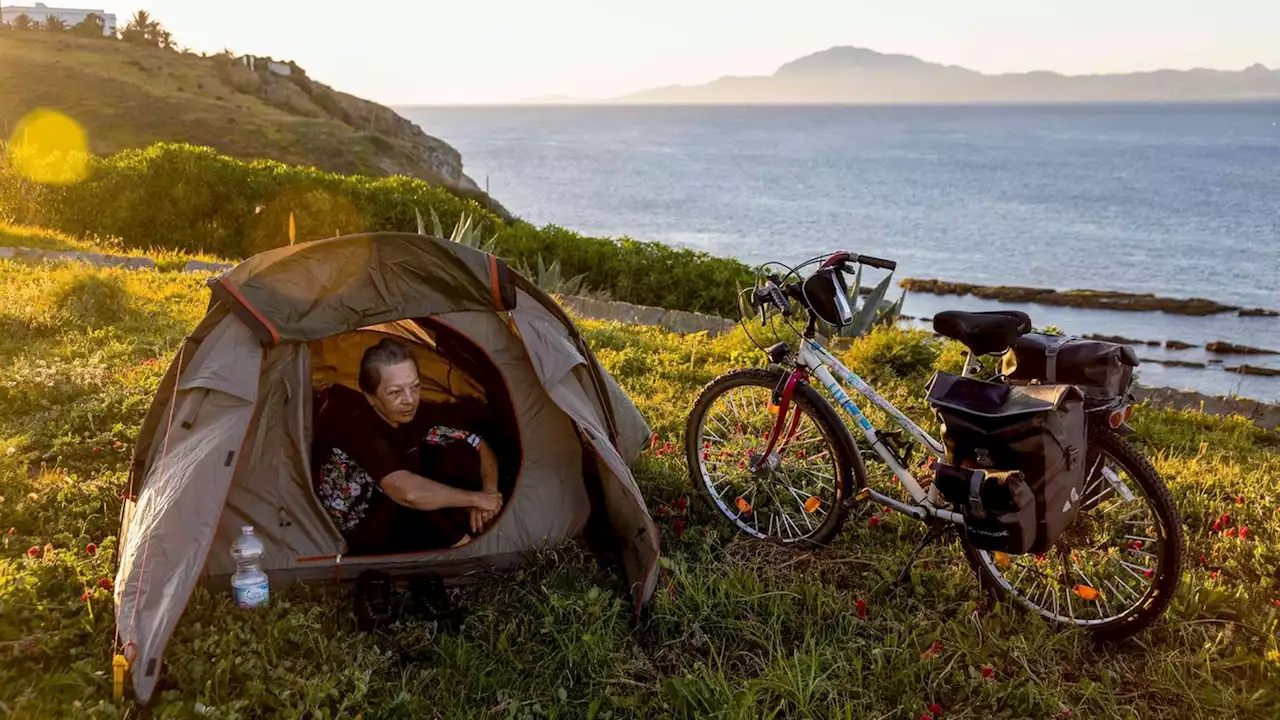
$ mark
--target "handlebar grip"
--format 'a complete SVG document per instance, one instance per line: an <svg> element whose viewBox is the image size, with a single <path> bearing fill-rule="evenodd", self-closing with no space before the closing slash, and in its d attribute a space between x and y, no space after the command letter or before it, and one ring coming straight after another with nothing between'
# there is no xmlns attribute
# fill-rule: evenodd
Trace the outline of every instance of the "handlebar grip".
<svg viewBox="0 0 1280 720"><path fill-rule="evenodd" d="M896 261L888 260L865 255L858 255L856 259L858 263L877 268L891 271L896 270L897 265Z"/></svg>

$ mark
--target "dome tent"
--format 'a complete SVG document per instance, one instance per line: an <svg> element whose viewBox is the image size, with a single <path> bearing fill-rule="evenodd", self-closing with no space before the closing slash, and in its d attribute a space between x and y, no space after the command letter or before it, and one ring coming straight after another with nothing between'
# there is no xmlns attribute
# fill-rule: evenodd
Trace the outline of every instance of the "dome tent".
<svg viewBox="0 0 1280 720"><path fill-rule="evenodd" d="M567 315L548 296L492 255L439 238L403 233L373 233L310 242L259 253L209 281L212 296L205 317L182 344L164 376L138 436L126 490L115 593L118 637L130 660L134 691L146 703L156 685L163 650L197 582L225 583L235 570L228 550L243 525L252 525L266 547L264 567L275 586L292 581L350 579L367 569L448 575L517 560L528 549L559 542L582 532L590 519L603 519L612 531L637 610L651 597L657 578L658 534L630 470L650 432L634 404L601 367ZM423 380L424 398L487 408L494 427L504 428L501 450L506 505L491 527L464 547L394 555L348 556L346 544L313 492L310 439L317 392L336 382L354 386L362 350L389 335L411 345Z"/></svg>

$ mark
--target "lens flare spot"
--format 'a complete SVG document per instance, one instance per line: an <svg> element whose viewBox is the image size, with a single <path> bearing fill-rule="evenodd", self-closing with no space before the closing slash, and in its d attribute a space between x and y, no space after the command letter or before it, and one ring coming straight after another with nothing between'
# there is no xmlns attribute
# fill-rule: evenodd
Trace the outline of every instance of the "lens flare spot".
<svg viewBox="0 0 1280 720"><path fill-rule="evenodd" d="M21 176L38 183L60 185L74 184L87 178L89 170L89 151L87 134L75 120L64 114L50 109L37 109L24 116L16 125L9 139L7 150L8 160Z"/></svg>

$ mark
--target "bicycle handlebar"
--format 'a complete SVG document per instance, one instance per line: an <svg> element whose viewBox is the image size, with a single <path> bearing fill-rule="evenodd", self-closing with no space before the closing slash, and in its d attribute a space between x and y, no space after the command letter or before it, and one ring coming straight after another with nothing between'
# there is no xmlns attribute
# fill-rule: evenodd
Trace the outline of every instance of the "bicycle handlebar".
<svg viewBox="0 0 1280 720"><path fill-rule="evenodd" d="M896 269L897 265L895 261L843 251L831 255L822 265L823 268L838 266L851 262L868 266L892 271Z"/></svg>

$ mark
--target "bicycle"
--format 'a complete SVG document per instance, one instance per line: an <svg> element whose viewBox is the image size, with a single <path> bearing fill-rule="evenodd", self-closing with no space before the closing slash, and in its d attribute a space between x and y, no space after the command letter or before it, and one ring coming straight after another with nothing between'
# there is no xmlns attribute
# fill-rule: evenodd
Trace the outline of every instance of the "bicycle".
<svg viewBox="0 0 1280 720"><path fill-rule="evenodd" d="M803 278L788 282L775 273L746 291L761 320L794 317L793 302L806 312L808 323L795 350L785 340L765 349L770 367L732 370L703 387L687 419L685 449L691 481L719 513L749 536L786 545L824 545L839 533L851 508L869 501L925 523L930 527L898 577L901 582L925 545L948 532L963 529L965 520L927 475L946 460L946 447L881 396L816 340L818 317ZM1082 627L1099 639L1118 640L1144 629L1168 607L1180 576L1183 550L1182 528L1169 491L1148 460L1125 437L1133 403L1127 395L1087 405L1084 504L1049 552L1017 555L979 549L959 531L964 554L990 600L1012 600L1051 622ZM975 378L983 371L981 357L999 355L1030 329L1030 319L1020 313L967 313L949 311L950 322L936 329L968 347L962 377ZM788 278L814 262L841 279L828 301L845 317L852 313L842 276L855 264L893 271L896 262L840 251L789 269ZM861 448L827 397L842 409L912 500L905 502L870 487ZM846 386L881 410L901 430L880 433L854 402ZM927 460L915 475L909 468L912 447L922 447ZM1006 383L998 373L990 382ZM813 387L814 377L827 396Z"/></svg>

